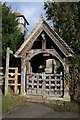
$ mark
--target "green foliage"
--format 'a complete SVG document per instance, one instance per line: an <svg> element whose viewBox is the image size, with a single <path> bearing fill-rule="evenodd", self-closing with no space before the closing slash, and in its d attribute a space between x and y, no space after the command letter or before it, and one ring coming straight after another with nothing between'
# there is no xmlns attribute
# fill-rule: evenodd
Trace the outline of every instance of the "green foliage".
<svg viewBox="0 0 80 120"><path fill-rule="evenodd" d="M71 75L65 74L65 79L68 80L69 80L70 75L71 76L71 88L70 86L71 93L72 91L74 92L70 94L74 94L73 95L75 94L79 96L80 96L78 88L80 87L80 85L78 81L80 80L80 1L78 2L45 2L44 4L44 8L46 11L46 15L47 19L51 21L53 25L54 30L60 35L73 50L75 54L74 57L70 58L70 65L71 63L70 67L73 69L70 70L70 74Z"/></svg>
<svg viewBox="0 0 80 120"><path fill-rule="evenodd" d="M57 69L56 67L57 70L61 65L59 61L57 59L56 61L56 65Z"/></svg>
<svg viewBox="0 0 80 120"><path fill-rule="evenodd" d="M64 79L66 82L70 81L71 77L69 72L68 74L67 71L64 75Z"/></svg>
<svg viewBox="0 0 80 120"><path fill-rule="evenodd" d="M74 102L70 102L57 100L56 101L52 100L48 101L47 103L44 103L53 108L53 110L58 111L69 112L73 112L78 113L78 105Z"/></svg>
<svg viewBox="0 0 80 120"><path fill-rule="evenodd" d="M48 2L44 4L44 8L46 11L46 13L47 19L52 21L53 25L53 26L55 30L67 43L74 51L75 53L79 54L80 52L80 2L58 2L60 3L56 2Z"/></svg>
<svg viewBox="0 0 80 120"><path fill-rule="evenodd" d="M20 44L20 31L18 29L18 20L17 22L16 17L14 13L12 13L11 6L7 6L5 2L2 6L2 36L3 34L2 39L2 50L3 54L2 54L4 58L5 56L6 48L8 47L12 48L10 49L13 50L15 52L19 46Z"/></svg>

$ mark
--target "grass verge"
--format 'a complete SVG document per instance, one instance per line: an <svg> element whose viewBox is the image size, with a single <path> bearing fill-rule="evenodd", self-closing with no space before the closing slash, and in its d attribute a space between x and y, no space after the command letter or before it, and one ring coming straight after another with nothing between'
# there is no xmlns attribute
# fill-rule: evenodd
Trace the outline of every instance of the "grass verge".
<svg viewBox="0 0 80 120"><path fill-rule="evenodd" d="M9 94L7 95L2 97L2 109L3 113L7 112L13 109L22 105L27 102L27 97L24 97L20 95L13 95ZM67 112L65 111L69 112L73 112L78 113L78 109L79 109L78 105L74 102L67 102L56 100L57 101L53 100L48 100L47 102L43 102L43 104L47 105L52 108L53 108L54 111L60 111Z"/></svg>
<svg viewBox="0 0 80 120"><path fill-rule="evenodd" d="M69 112L73 112L78 113L78 105L74 102L58 101L59 100L55 101L51 101L53 100L50 101L46 103L44 104L46 104L51 107L52 107L54 111L58 111Z"/></svg>
<svg viewBox="0 0 80 120"><path fill-rule="evenodd" d="M15 108L16 107L20 106L26 102L26 98L19 95L15 95L7 94L6 96L2 96L2 112L5 113Z"/></svg>

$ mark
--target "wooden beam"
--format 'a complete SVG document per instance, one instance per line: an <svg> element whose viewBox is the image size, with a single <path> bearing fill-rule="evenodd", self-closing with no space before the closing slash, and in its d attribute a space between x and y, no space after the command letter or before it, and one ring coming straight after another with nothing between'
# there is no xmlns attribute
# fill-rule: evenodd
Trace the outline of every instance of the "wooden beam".
<svg viewBox="0 0 80 120"><path fill-rule="evenodd" d="M42 50L45 50L46 48L46 39L44 40L42 40Z"/></svg>
<svg viewBox="0 0 80 120"><path fill-rule="evenodd" d="M15 74L14 72L14 75L21 75L21 73L17 73ZM8 73L8 75L11 75L13 73Z"/></svg>
<svg viewBox="0 0 80 120"><path fill-rule="evenodd" d="M15 86L15 83L8 83L9 86ZM17 86L21 86L21 84L17 84Z"/></svg>
<svg viewBox="0 0 80 120"><path fill-rule="evenodd" d="M16 70L18 68L16 67L9 67L9 70Z"/></svg>
<svg viewBox="0 0 80 120"><path fill-rule="evenodd" d="M15 78L8 78L8 80L15 80Z"/></svg>

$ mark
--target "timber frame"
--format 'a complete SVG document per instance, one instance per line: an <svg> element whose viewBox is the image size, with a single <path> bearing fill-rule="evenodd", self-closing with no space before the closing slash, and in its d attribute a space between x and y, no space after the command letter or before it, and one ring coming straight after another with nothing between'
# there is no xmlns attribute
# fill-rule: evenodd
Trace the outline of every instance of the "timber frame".
<svg viewBox="0 0 80 120"><path fill-rule="evenodd" d="M34 85L33 81L31 84L29 83L28 83L29 81L30 80L28 75L31 74L29 75L33 74L33 70L32 69L34 69L35 65L33 65L34 64L36 64L36 59L39 60L38 58L40 55L40 60L44 59L43 58L43 56L47 56L48 57L44 57L44 58L46 62L49 57L49 60L52 59L56 58L61 63L63 67L63 74L68 73L69 71L69 63L68 58L73 56L74 52L71 49L59 35L52 29L46 21L45 19L42 19L33 30L29 36L28 36L24 42L16 52L14 57L21 58L21 93L24 95L26 95L28 90L28 88L27 84L34 86L33 83ZM63 92L62 99L65 100L70 100L69 89L69 84L65 85L65 79L63 82ZM38 91L40 92L38 88L40 86L37 86L36 92L37 90L37 94L38 96ZM50 80L51 78L50 76L53 74L49 74ZM51 44L50 45L49 39L51 40ZM45 75L45 79L48 80L46 79L47 77L45 73ZM34 79L34 77L33 77L32 76L31 80ZM51 89L50 90L48 96L49 97ZM37 72L34 74L37 75L37 73ZM35 77L36 78L38 79L37 76ZM56 72L55 74L58 75ZM38 82L35 83L38 84ZM51 82L48 83L51 84ZM49 47L51 46L52 48ZM32 66L30 65L32 64ZM33 66L33 68L31 67ZM54 72L53 75L54 76ZM28 82L26 82L27 80ZM44 96L46 96L45 94ZM40 74L41 76L41 73ZM55 96L56 98L56 95Z"/></svg>

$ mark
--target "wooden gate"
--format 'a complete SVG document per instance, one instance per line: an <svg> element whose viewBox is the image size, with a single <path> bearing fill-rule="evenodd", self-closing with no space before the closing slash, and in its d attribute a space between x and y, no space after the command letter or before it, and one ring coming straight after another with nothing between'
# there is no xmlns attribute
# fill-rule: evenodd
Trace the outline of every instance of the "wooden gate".
<svg viewBox="0 0 80 120"><path fill-rule="evenodd" d="M18 67L9 67L8 80L8 87L11 86L13 86L14 90L12 91L17 94L19 91L18 90L18 86L20 86L22 85L18 83L18 75L20 75L20 73L18 73ZM9 77L9 75L10 75L10 76Z"/></svg>
<svg viewBox="0 0 80 120"><path fill-rule="evenodd" d="M6 73L7 75L5 75L5 77L7 76L7 79L5 78L5 95L6 95L6 93L11 92L12 91L13 93L18 94L19 93L19 89L17 88L22 85L21 84L20 85L18 80L18 75L22 75L20 73L18 73L18 67L10 67L8 68L8 73ZM11 90L9 91L9 89ZM11 89L10 88L11 88Z"/></svg>
<svg viewBox="0 0 80 120"><path fill-rule="evenodd" d="M28 74L27 77L27 85L26 83L27 87L27 94L37 95L50 96L55 96L62 97L63 95L63 75L61 74L51 74L41 73L38 73L34 74Z"/></svg>

